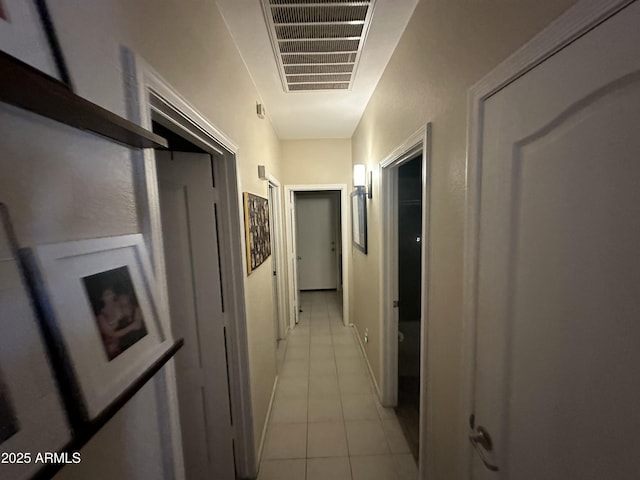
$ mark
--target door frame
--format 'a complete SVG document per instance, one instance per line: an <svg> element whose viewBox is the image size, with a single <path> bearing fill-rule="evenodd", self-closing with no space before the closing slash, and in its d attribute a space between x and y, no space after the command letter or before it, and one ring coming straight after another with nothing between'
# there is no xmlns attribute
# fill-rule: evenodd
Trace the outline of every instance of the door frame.
<svg viewBox="0 0 640 480"><path fill-rule="evenodd" d="M285 294L286 290L285 267L284 263L285 255L285 245L283 232L282 187L280 181L269 173L267 176L268 188L274 188L274 197L276 200L272 206L274 212L276 212L276 223L271 225L271 231L276 240L275 244L276 266L276 279L278 291L276 301L280 317L277 320L279 332L282 337L277 340L285 339L289 328L287 320L287 308Z"/></svg>
<svg viewBox="0 0 640 480"><path fill-rule="evenodd" d="M480 220L480 196L482 185L482 142L484 101L550 57L636 0L581 0L560 16L523 46L470 88L468 95L466 182L463 294L462 344L461 411L459 428L461 445L460 456L461 478L471 478L472 471L473 449L467 440L469 415L474 411L476 341L477 327L476 321Z"/></svg>
<svg viewBox="0 0 640 480"><path fill-rule="evenodd" d="M238 167L238 146L225 134L210 122L192 106L139 56L126 48L122 48L122 56L129 119L148 129L152 130L152 119L157 119L205 150L218 152L222 157L219 167L220 209L224 213L220 227L221 273L226 295L225 321L230 338L228 364L231 408L234 421L233 427L237 474L241 478L255 478L258 469L254 438L248 355L244 274L246 267L244 244L241 191ZM152 257L157 287L157 294L164 313L168 316L168 299L155 154L153 149L132 151L137 203L142 232ZM173 457L175 479L185 479L174 364L170 361L167 376L172 451L166 454Z"/></svg>
<svg viewBox="0 0 640 480"><path fill-rule="evenodd" d="M420 414L419 437L419 472L429 472L427 478L431 477L427 460L429 440L427 426L432 424L431 389L429 385L431 381L428 343L430 318L430 204L430 173L431 123L426 123L383 159L379 163L382 210L380 241L382 248L381 264L382 294L382 305L380 318L381 376L380 400L383 405L389 407L397 405L398 374L398 309L393 306L394 301L398 299L399 290L398 271L398 168L421 153L422 163L422 219L421 274L422 287L420 345Z"/></svg>
<svg viewBox="0 0 640 480"><path fill-rule="evenodd" d="M296 192L329 191L340 191L341 220L342 282L343 324L346 326L350 325L349 318L349 262L346 254L348 245L348 211L347 184L310 184L308 185L285 185L285 209L287 217L287 227L289 231L287 238L287 250L289 289L290 328L294 328L298 317L299 300L297 292L296 229L294 196Z"/></svg>

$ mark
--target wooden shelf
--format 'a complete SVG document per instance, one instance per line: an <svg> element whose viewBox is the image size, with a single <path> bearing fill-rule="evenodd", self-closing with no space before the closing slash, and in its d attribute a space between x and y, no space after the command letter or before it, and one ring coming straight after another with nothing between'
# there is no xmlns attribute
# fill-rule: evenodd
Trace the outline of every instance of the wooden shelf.
<svg viewBox="0 0 640 480"><path fill-rule="evenodd" d="M0 53L0 102L4 102L60 122L73 127L100 135L130 147L139 148L148 148L167 147L167 140L75 94L63 83L1 51Z"/></svg>

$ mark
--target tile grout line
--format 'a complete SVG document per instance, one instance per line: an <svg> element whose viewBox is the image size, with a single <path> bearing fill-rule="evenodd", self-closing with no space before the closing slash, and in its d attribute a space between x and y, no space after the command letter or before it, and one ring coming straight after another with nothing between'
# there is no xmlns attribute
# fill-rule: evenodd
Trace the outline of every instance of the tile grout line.
<svg viewBox="0 0 640 480"><path fill-rule="evenodd" d="M342 390L340 382L340 376L337 369L337 359L335 349L333 334L333 327L330 320L331 344L333 350L334 360L336 371L336 375L338 386L338 393L342 415L342 420L345 436L345 440L347 451L347 458L349 465L349 471L351 479L352 480L354 476L353 469L351 461L351 455L348 438L346 424L346 420L345 416L342 395ZM331 316L329 313L329 317L331 321Z"/></svg>
<svg viewBox="0 0 640 480"><path fill-rule="evenodd" d="M306 395L306 429L304 467L304 476L299 480L309 480L310 442L310 432L309 428L311 424L309 404L311 397L311 351L314 337L324 337L328 331L330 341L329 345L332 350L330 358L334 361L334 374L337 381L337 391L345 436L347 460L349 463L349 473L351 480L354 480L353 458L361 456L365 457L383 455L379 454L359 455L353 456L349 444L346 425L347 421L344 409L344 402L343 395L350 395L343 391L340 372L338 368L337 346L344 347L344 340L338 338L346 327L342 323L334 322L340 315L334 308L338 295L328 295L324 292L319 292L319 301L313 295L305 305L306 312L304 323L299 326L307 329L307 334L300 337L306 339L300 344L303 349L306 341L307 362L308 362L306 373L307 384ZM376 411L376 418L380 423L385 440L392 470L396 480L400 478L399 465L397 461L401 453L394 453L391 447L390 438L384 423L388 418L380 408L379 400L371 388L370 372L360 370L358 377L365 378L369 386L369 397L374 399ZM291 352L290 347L296 346L296 342L286 342L283 359L286 361ZM351 328L349 337L353 343L349 345L357 347L357 340L354 336L355 332ZM323 457L312 457L318 459L329 459L338 457L325 456ZM320 314L313 323L311 317L315 314ZM358 350L358 359L362 361L362 352ZM341 356L340 359L348 359L352 357ZM317 420L321 422L328 422L331 420ZM352 374L347 370L344 375ZM318 347L326 345L322 342ZM323 370L318 375L324 375Z"/></svg>
<svg viewBox="0 0 640 480"><path fill-rule="evenodd" d="M306 403L307 411L306 434L306 442L305 457L304 461L305 465L304 470L304 479L307 480L308 475L309 459L309 409L310 389L311 377L310 373L311 363L311 333L312 335L311 327L311 317L313 313L313 305L310 301L309 310L310 308L308 320L309 325L308 346L308 357L307 380L307 396Z"/></svg>
<svg viewBox="0 0 640 480"><path fill-rule="evenodd" d="M398 478L397 466L395 457L391 447L384 423L385 419L378 408L377 404L379 400L375 394L370 391L369 395L374 398L374 405L376 409L376 415L383 433L388 450L388 455L390 458L394 473L396 478ZM367 371L363 374L362 372L360 375L364 376L371 387L370 373ZM350 451L349 454L349 461L352 480L354 475L351 460L352 457ZM346 419L343 414L343 418L345 425L345 436L346 434ZM352 329L352 334L354 342L356 341L355 337L355 333ZM359 352L360 354L358 358L362 360L363 352ZM379 456L377 455L359 455L364 457L369 456ZM349 451L348 440L347 438L347 447ZM340 395L341 401L342 404L342 395ZM337 364L337 356L336 358L336 366ZM340 383L339 388L340 390Z"/></svg>

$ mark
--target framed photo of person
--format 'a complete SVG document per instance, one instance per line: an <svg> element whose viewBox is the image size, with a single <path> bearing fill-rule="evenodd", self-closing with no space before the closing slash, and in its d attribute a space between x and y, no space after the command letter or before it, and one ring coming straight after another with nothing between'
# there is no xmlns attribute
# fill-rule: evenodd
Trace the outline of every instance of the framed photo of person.
<svg viewBox="0 0 640 480"><path fill-rule="evenodd" d="M17 250L5 205L0 205L0 477L4 480L30 479L43 465L35 463L38 452L57 451L65 446L71 438L71 432L45 345L40 331L38 318L30 297L23 271L19 262Z"/></svg>
<svg viewBox="0 0 640 480"><path fill-rule="evenodd" d="M86 240L40 246L34 249L43 289L48 299L51 318L49 322L57 331L76 379L88 420L94 419L150 366L173 345L166 309L160 308L156 301L156 286L142 234Z"/></svg>

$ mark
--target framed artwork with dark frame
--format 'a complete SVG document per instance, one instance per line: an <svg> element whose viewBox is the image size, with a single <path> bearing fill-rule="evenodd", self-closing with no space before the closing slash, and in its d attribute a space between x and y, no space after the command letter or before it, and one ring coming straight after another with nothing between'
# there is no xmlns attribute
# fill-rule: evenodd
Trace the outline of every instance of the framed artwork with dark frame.
<svg viewBox="0 0 640 480"><path fill-rule="evenodd" d="M73 372L81 398L81 406L87 422L95 418L146 371L150 365L167 352L173 345L166 308L160 308L156 301L156 287L142 235L137 234L39 246L35 250L36 264L42 295L47 299L48 324L65 348L62 354Z"/></svg>
<svg viewBox="0 0 640 480"><path fill-rule="evenodd" d="M245 192L243 193L244 203L245 237L246 243L247 265L247 273L250 274L266 260L271 254L271 247L268 199Z"/></svg>
<svg viewBox="0 0 640 480"><path fill-rule="evenodd" d="M60 81L70 88L72 87L70 77L52 20L45 0L0 0L0 50Z"/></svg>
<svg viewBox="0 0 640 480"><path fill-rule="evenodd" d="M365 254L367 254L367 214L366 201L367 195L364 190L358 189L351 193L352 242L354 246Z"/></svg>
<svg viewBox="0 0 640 480"><path fill-rule="evenodd" d="M0 477L4 480L20 480L30 478L43 467L36 462L37 453L57 451L65 446L71 438L71 431L55 376L40 328L40 322L29 292L24 272L19 261L18 250L6 207L0 203L0 331L0 434Z"/></svg>

